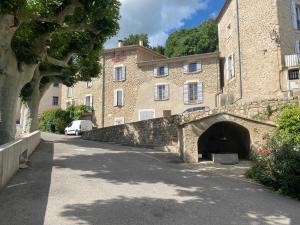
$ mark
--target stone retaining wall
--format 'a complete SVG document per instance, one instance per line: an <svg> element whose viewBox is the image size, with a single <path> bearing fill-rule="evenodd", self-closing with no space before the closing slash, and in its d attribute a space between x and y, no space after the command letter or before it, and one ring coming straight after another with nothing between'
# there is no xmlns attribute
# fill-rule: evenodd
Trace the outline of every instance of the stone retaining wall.
<svg viewBox="0 0 300 225"><path fill-rule="evenodd" d="M6 144L4 145L0 145L0 190L2 189L18 170L20 165L20 160L21 156L25 158L29 158L40 142L41 134L41 133L37 131L22 138Z"/></svg>
<svg viewBox="0 0 300 225"><path fill-rule="evenodd" d="M150 146L164 146L171 145L177 142L178 139L177 128L180 122L180 116L174 116L166 118L161 118L150 120L109 127L98 129L91 131L83 133L83 139L99 141L106 142L110 142L129 145Z"/></svg>

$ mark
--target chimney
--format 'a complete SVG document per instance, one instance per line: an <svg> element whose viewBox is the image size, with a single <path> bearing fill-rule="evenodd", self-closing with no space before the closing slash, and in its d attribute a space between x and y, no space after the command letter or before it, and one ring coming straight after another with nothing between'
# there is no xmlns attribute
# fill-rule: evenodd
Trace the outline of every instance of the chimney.
<svg viewBox="0 0 300 225"><path fill-rule="evenodd" d="M121 40L118 41L118 46L119 48L123 47L123 41Z"/></svg>
<svg viewBox="0 0 300 225"><path fill-rule="evenodd" d="M139 46L144 46L143 40L141 38L139 41Z"/></svg>

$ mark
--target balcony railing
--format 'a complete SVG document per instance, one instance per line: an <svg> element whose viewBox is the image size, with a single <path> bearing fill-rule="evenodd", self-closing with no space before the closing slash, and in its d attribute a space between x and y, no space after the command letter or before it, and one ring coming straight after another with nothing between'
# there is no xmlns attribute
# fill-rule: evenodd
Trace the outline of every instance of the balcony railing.
<svg viewBox="0 0 300 225"><path fill-rule="evenodd" d="M285 66L288 67L295 67L300 66L300 56L299 54L296 54L292 55L285 55Z"/></svg>

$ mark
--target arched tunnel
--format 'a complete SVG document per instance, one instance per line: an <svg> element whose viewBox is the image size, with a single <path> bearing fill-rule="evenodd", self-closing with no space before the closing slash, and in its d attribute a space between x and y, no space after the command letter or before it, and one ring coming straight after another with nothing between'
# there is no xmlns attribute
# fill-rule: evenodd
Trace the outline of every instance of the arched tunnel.
<svg viewBox="0 0 300 225"><path fill-rule="evenodd" d="M199 159L211 160L213 154L218 154L237 153L240 159L249 159L250 147L251 143L249 131L244 127L238 124L231 122L220 122L213 125L204 132L200 137L198 141L198 149Z"/></svg>

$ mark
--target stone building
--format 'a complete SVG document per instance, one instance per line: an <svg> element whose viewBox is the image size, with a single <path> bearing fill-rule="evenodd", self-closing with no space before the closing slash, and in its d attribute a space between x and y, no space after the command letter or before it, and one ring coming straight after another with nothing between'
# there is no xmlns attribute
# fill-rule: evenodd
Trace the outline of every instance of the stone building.
<svg viewBox="0 0 300 225"><path fill-rule="evenodd" d="M220 97L220 105L231 104L238 101L249 101L264 98L268 98L285 97L293 95L299 95L299 59L300 49L299 45L300 37L300 1L288 0L257 0L254 2L247 0L227 0L217 18L219 34L219 41L220 61L222 74L221 79L221 84L223 93Z"/></svg>
<svg viewBox="0 0 300 225"><path fill-rule="evenodd" d="M69 104L85 104L93 106L94 110L93 116L96 126L102 127L179 114L189 108L201 106L212 108L225 105L262 99L279 98L300 95L299 71L300 41L300 0L256 0L254 4L248 0L226 0L224 5L217 18L219 37L219 53L212 53L174 58L170 59L142 46L122 46L122 42L118 48L105 50L102 61L104 70L101 76L90 83L80 83L72 88L63 87L62 106L65 107Z"/></svg>
<svg viewBox="0 0 300 225"><path fill-rule="evenodd" d="M103 72L99 79L94 79L90 82L80 82L72 88L63 87L62 102L62 106L66 107L71 104L83 104L92 106L94 110L94 121L96 126L104 127L167 116L183 113L187 108L200 107L213 108L217 106L217 94L219 90L219 57L218 53L213 53L172 58L167 58L155 52L140 45L132 46L124 46L120 43L119 48L109 49L105 50L102 58L103 68Z"/></svg>

